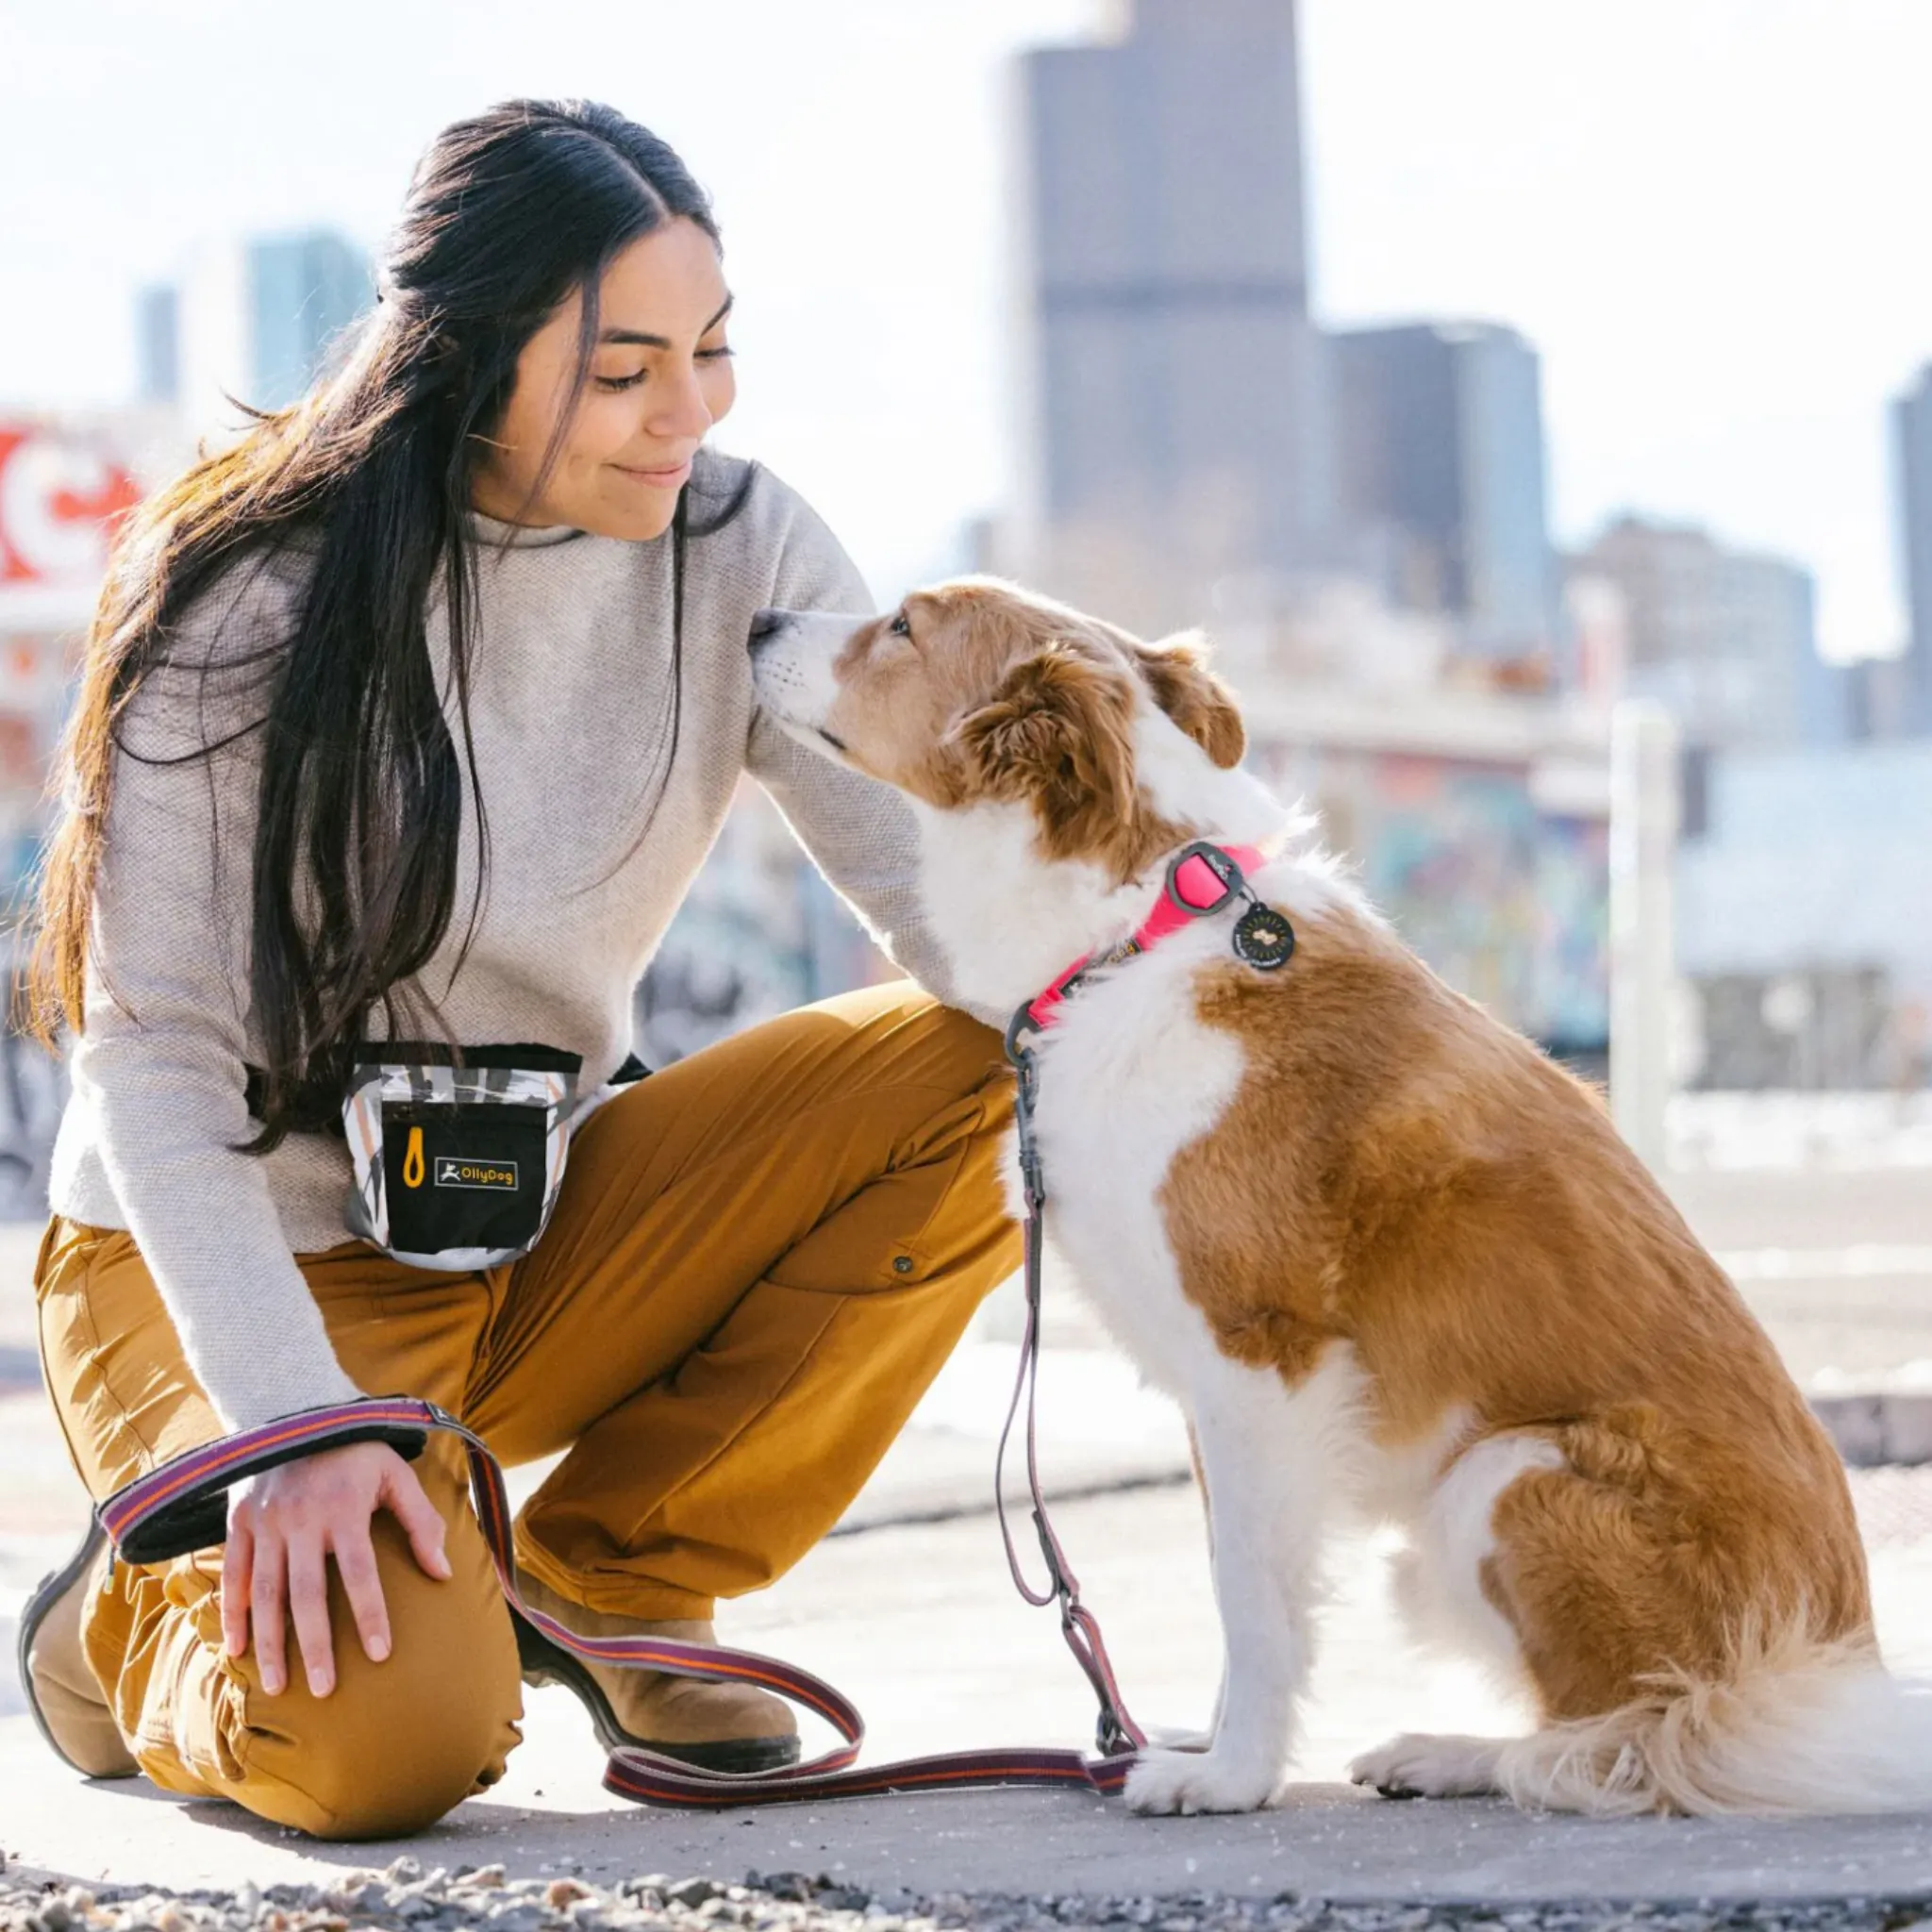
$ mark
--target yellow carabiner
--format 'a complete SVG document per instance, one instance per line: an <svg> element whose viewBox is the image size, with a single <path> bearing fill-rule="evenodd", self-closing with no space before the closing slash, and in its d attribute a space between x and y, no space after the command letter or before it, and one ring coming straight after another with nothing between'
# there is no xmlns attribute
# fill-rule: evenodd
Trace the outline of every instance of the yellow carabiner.
<svg viewBox="0 0 1932 1932"><path fill-rule="evenodd" d="M407 1188L415 1189L422 1185L425 1175L425 1166L423 1145L423 1130L420 1125L410 1128L403 1169L403 1178Z"/></svg>

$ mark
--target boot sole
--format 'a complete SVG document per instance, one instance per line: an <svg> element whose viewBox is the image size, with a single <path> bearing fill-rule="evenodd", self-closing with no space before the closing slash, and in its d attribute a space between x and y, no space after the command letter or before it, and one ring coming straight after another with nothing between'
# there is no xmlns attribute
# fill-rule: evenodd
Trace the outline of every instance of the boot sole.
<svg viewBox="0 0 1932 1932"><path fill-rule="evenodd" d="M548 1640L534 1625L511 1610L524 1682L534 1687L558 1686L571 1690L589 1711L597 1739L608 1754L625 1749L643 1750L712 1772L746 1774L775 1771L798 1762L801 1743L792 1736L697 1741L662 1741L637 1738L622 1728L602 1688L583 1663Z"/></svg>
<svg viewBox="0 0 1932 1932"><path fill-rule="evenodd" d="M97 1521L92 1520L77 1552L63 1568L45 1576L28 1598L22 1610L16 1647L18 1676L34 1723L46 1743L63 1762L84 1776L105 1781L139 1775L139 1767L131 1763L127 1769L102 1773L91 1772L75 1760L63 1746L47 1719L35 1690L29 1660L35 1636L49 1611L84 1576L102 1548L106 1536Z"/></svg>

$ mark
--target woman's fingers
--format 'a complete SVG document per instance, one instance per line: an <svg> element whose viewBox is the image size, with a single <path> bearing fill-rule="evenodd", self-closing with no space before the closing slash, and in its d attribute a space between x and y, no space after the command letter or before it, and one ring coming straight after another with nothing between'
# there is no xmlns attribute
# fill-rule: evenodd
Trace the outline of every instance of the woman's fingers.
<svg viewBox="0 0 1932 1932"><path fill-rule="evenodd" d="M380 1500L391 1510L404 1529L420 1567L434 1578L446 1579L453 1574L445 1549L446 1525L411 1468L402 1457L391 1455L385 1467Z"/></svg>
<svg viewBox="0 0 1932 1932"><path fill-rule="evenodd" d="M287 1546L288 1605L310 1692L318 1699L329 1695L335 1681L326 1576L327 1553L319 1530L310 1529L294 1537Z"/></svg>
<svg viewBox="0 0 1932 1932"><path fill-rule="evenodd" d="M291 1620L310 1691L317 1697L328 1696L337 1683L328 1596L328 1563L335 1560L365 1655L378 1663L391 1654L392 1635L369 1526L375 1509L387 1507L402 1525L419 1567L438 1580L451 1576L442 1519L408 1465L386 1445L366 1442L318 1454L256 1477L230 1515L230 1541L224 1559L222 1619L224 1641L232 1656L253 1644L263 1692L277 1696L288 1684L288 1625Z"/></svg>
<svg viewBox="0 0 1932 1932"><path fill-rule="evenodd" d="M224 1556L220 1603L225 1653L232 1658L244 1655L248 1647L249 1626L249 1607L255 1539L244 1515L239 1512L231 1521Z"/></svg>
<svg viewBox="0 0 1932 1932"><path fill-rule="evenodd" d="M250 1618L258 1674L264 1692L277 1696L286 1687L286 1552L279 1539L264 1526L255 1536L250 1578Z"/></svg>
<svg viewBox="0 0 1932 1932"><path fill-rule="evenodd" d="M337 1530L332 1550L365 1654L373 1661L381 1662L389 1657L391 1645L391 1633L378 1569L366 1521L359 1525L345 1525Z"/></svg>

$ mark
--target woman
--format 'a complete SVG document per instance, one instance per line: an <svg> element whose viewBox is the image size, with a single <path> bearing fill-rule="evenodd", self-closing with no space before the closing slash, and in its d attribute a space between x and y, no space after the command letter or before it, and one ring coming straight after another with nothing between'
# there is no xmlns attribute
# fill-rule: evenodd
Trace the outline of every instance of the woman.
<svg viewBox="0 0 1932 1932"><path fill-rule="evenodd" d="M703 193L665 144L605 107L517 101L445 130L418 169L371 320L340 373L158 496L117 549L65 753L65 813L44 874L33 988L42 1037L71 1030L74 1095L61 1127L37 1285L46 1375L80 1474L97 1499L189 1445L296 1409L372 1392L424 1395L462 1415L509 1464L567 1451L517 1524L525 1591L569 1626L709 1639L714 1600L769 1584L837 1520L1017 1249L994 1174L1009 1102L997 1035L906 981L819 1003L625 1085L632 991L749 769L903 966L935 984L912 881L911 822L891 792L795 748L753 706L745 639L760 607L871 608L851 563L807 507L767 474L701 447L734 396L717 229ZM226 1549L154 1569L109 1565L92 1545L34 1599L24 1630L31 1695L51 1742L94 1775L132 1773L328 1838L412 1831L500 1774L520 1718L520 1677L569 1676L608 1744L630 1738L721 1768L769 1768L798 1752L788 1708L750 1688L566 1666L527 1629L520 1650L446 1442L414 1464L366 1442L275 1469L232 1498ZM452 1267L372 1224L340 1109L358 1041L533 1042L582 1064L567 1167L535 1245L489 1265ZM401 1186L424 1180L419 1133Z"/></svg>

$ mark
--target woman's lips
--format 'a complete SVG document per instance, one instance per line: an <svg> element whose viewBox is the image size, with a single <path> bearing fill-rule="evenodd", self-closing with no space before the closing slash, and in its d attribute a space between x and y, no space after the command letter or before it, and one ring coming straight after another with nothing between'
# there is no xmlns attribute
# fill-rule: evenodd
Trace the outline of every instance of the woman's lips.
<svg viewBox="0 0 1932 1932"><path fill-rule="evenodd" d="M651 487L668 489L681 488L691 474L691 460L688 458L675 466L644 467L624 464L613 464L621 473Z"/></svg>

